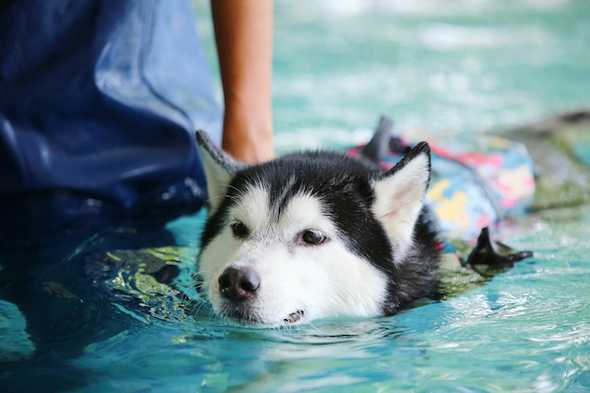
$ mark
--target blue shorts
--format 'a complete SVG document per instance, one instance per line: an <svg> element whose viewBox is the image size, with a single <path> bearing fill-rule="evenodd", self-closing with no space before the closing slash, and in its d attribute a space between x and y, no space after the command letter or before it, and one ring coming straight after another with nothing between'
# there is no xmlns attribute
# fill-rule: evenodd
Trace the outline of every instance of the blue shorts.
<svg viewBox="0 0 590 393"><path fill-rule="evenodd" d="M196 19L189 1L123 0L23 0L4 3L0 8L0 157L0 213L4 219L13 212L15 222L44 219L43 214L55 218L82 213L102 214L106 210L120 214L142 215L157 212L199 208L204 200L205 181L194 144L194 130L199 128L209 131L214 142L220 140L222 111L214 96L208 66L196 34Z"/></svg>

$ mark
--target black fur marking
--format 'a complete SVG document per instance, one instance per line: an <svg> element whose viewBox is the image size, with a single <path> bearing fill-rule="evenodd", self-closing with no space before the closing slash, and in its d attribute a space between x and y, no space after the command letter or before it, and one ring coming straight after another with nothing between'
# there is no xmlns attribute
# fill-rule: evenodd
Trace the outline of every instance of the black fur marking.
<svg viewBox="0 0 590 393"><path fill-rule="evenodd" d="M375 196L370 182L393 174L405 166L412 158L425 153L429 158L429 146L425 143L421 143L411 150L402 161L387 173L382 173L368 163L336 153L326 152L313 152L292 154L273 161L237 171L220 206L211 216L206 225L202 236L201 249L205 248L216 235L222 230L228 219L227 212L235 203L236 199L246 191L250 185L263 183L269 190L270 205L274 207L278 216L292 197L300 193L308 193L321 199L325 214L331 217L336 225L340 235L351 251L366 259L388 277L388 296L383 305L383 313L388 315L408 306L417 299L434 295L438 284L437 271L440 254L436 247L436 234L429 220L428 209L423 209L414 231L416 241L403 260L394 262L395 253L383 227L371 210Z"/></svg>
<svg viewBox="0 0 590 393"><path fill-rule="evenodd" d="M436 226L432 221L432 214L427 207L424 207L417 221L414 231L414 237L416 241L401 263L396 264L390 278L388 293L388 300L384 306L384 314L389 315L409 306L418 299L429 297L434 298L438 296L439 274L438 266L440 261L441 253L437 247L438 237Z"/></svg>
<svg viewBox="0 0 590 393"><path fill-rule="evenodd" d="M387 171L380 176L380 178L385 178L390 176L396 173L406 166L408 163L421 154L426 154L428 162L428 179L426 184L426 188L428 188L430 183L431 177L431 155L430 146L425 142L419 142L392 168Z"/></svg>

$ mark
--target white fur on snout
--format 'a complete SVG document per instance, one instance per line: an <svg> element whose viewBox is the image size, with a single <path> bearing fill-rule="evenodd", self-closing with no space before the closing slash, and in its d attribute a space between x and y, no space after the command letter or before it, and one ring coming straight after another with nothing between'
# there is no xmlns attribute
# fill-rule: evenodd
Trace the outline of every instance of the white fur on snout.
<svg viewBox="0 0 590 393"><path fill-rule="evenodd" d="M277 218L276 209L269 205L268 190L259 185L249 189L229 213L228 223L203 251L201 256L200 269L210 301L217 312L222 309L223 301L219 293L217 281L222 272L231 265L238 268L247 266L255 271L260 278L260 284L255 301L251 305L252 311L261 322L268 325L281 325L289 315L300 310L304 312L303 321L326 317L347 316L357 316L362 317L380 315L386 295L387 280L384 274L366 260L350 251L346 242L337 231L334 222L323 212L321 200L311 194L298 194L290 200ZM297 242L298 233L307 229L320 230L331 240L319 246L303 245ZM229 224L233 220L241 220L252 232L248 240L233 239Z"/></svg>
<svg viewBox="0 0 590 393"><path fill-rule="evenodd" d="M216 312L220 312L222 300L219 292L218 279L227 267L240 260L240 256L249 254L252 258L256 252L254 244L233 237L230 225L238 220L248 226L252 233L262 232L267 225L269 216L268 191L261 185L249 187L247 191L236 201L234 207L230 209L226 222L221 231L202 251L199 266L199 273L204 282L204 288Z"/></svg>

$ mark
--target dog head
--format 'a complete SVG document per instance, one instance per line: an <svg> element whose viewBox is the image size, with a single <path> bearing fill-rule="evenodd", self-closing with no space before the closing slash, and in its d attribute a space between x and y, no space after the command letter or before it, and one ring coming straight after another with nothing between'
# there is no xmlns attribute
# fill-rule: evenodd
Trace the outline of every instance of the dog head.
<svg viewBox="0 0 590 393"><path fill-rule="evenodd" d="M392 291L396 290L396 272L408 255L414 253L414 229L421 214L430 176L430 155L428 145L424 143L417 145L393 169L383 173L360 161L340 154L323 152L294 154L255 166L244 166L234 161L214 146L200 131L197 136L200 154L207 178L209 201L209 215L202 238L199 268L203 291L217 313L240 322L275 326L302 322L325 317L383 315L391 307Z"/></svg>

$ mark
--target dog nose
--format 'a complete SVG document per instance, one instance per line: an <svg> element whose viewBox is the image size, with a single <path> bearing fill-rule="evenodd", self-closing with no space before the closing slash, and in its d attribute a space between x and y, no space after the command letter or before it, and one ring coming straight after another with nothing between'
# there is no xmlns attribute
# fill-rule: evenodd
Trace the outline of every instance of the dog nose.
<svg viewBox="0 0 590 393"><path fill-rule="evenodd" d="M243 301L253 297L260 286L260 278L256 272L247 268L240 268L228 267L219 278L219 289L222 296L232 301Z"/></svg>

